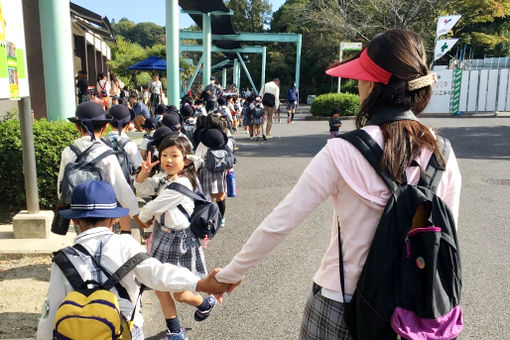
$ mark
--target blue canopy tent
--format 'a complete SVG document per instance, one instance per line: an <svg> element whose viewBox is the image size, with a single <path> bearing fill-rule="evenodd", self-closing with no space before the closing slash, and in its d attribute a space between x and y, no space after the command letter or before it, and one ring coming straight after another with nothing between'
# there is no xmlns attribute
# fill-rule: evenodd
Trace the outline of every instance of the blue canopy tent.
<svg viewBox="0 0 510 340"><path fill-rule="evenodd" d="M160 57L156 56L151 56L146 59L139 62L128 67L127 69L130 70L143 70L148 71L155 70L166 71L167 67L166 60ZM185 69L181 68L178 70L182 71Z"/></svg>

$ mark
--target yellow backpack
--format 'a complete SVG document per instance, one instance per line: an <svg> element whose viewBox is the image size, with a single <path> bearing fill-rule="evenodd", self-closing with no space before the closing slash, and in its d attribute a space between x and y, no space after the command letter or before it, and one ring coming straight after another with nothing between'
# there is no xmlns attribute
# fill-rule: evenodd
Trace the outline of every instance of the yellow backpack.
<svg viewBox="0 0 510 340"><path fill-rule="evenodd" d="M59 266L74 290L66 295L56 312L54 334L55 339L93 340L114 339L131 340L132 323L143 286L135 303L131 319L127 320L120 311L117 295L110 291L115 286L121 297L129 299L127 292L119 282L126 275L138 264L150 256L145 253L140 253L134 256L125 263L113 274L109 274L104 268L99 265L83 246L76 244L73 248L91 257L96 266L108 277L107 281L101 285L94 281L84 281L63 250L56 253L53 261Z"/></svg>

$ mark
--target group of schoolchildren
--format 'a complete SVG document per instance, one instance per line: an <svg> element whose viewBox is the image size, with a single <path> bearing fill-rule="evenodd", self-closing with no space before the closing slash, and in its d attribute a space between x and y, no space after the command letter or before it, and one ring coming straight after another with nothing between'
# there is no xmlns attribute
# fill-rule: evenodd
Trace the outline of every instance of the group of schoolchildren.
<svg viewBox="0 0 510 340"><path fill-rule="evenodd" d="M197 203L193 197L197 192L215 202L221 218L217 225L224 225L225 203L227 195L227 172L233 166L235 142L230 133L228 122L222 115L201 113L201 103L194 107L184 99L179 112L175 107L157 106L157 117L146 119L141 126L147 132L140 147L126 135L126 131L134 118L134 112L124 105L114 105L107 111L94 101L86 101L78 105L75 117L70 119L82 136L63 150L58 179L58 192L65 209L59 210L60 219L67 220L67 228L71 220L78 233L74 246L63 249L52 267L49 291L37 332L37 339L69 338L76 326L66 326L73 318L60 314L68 293L82 289L90 293L91 286L108 285L114 276L118 280L111 290L117 296L121 316L131 322L130 330L132 339L143 339L143 319L139 311L140 288L137 282L155 289L167 326L166 340L185 340L187 336L178 319L175 301L186 303L196 307L194 319L201 322L208 317L217 302L214 294L223 294L231 285L218 283L213 276L217 270L208 275L201 241L189 227ZM142 228L154 228L147 242L147 250L130 236L131 218ZM140 209L136 193L148 202ZM147 252L151 257L138 256L137 262L133 260L135 255ZM120 235L112 231L117 222L120 227ZM192 121L195 125L193 130L184 130ZM72 339L79 339L81 335L72 333ZM208 296L204 297L196 292L207 292ZM108 125L113 130L105 136ZM80 305L75 299L69 304Z"/></svg>

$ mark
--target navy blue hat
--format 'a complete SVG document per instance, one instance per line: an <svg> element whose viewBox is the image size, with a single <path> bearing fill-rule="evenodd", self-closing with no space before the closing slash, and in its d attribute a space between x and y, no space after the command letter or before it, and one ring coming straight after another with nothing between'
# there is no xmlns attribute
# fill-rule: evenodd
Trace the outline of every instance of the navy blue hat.
<svg viewBox="0 0 510 340"><path fill-rule="evenodd" d="M151 142L151 144L157 148L158 148L159 144L164 140L164 138L173 133L175 132L171 130L171 129L165 126L162 126L155 131L153 135L153 139Z"/></svg>
<svg viewBox="0 0 510 340"><path fill-rule="evenodd" d="M226 103L226 99L223 97L219 97L217 100L218 105L225 105Z"/></svg>
<svg viewBox="0 0 510 340"><path fill-rule="evenodd" d="M162 104L159 104L156 108L155 110L155 114L158 115L164 114L168 109L166 105Z"/></svg>
<svg viewBox="0 0 510 340"><path fill-rule="evenodd" d="M91 101L85 101L77 106L75 116L67 119L73 123L81 125L87 132L91 137L92 140L96 139L93 132L94 128L94 122L98 124L102 123L106 124L112 121L106 117L106 113L101 105L95 102Z"/></svg>
<svg viewBox="0 0 510 340"><path fill-rule="evenodd" d="M223 147L227 144L228 140L228 138L226 134L221 131L217 129L211 128L213 129L208 129L201 131L200 136L200 141L206 146L212 149L218 149Z"/></svg>
<svg viewBox="0 0 510 340"><path fill-rule="evenodd" d="M168 106L166 111L169 112L178 112L178 110L176 106L174 105L170 105Z"/></svg>
<svg viewBox="0 0 510 340"><path fill-rule="evenodd" d="M195 109L191 106L192 105L186 104L182 106L180 111L182 116L185 118L187 118L193 116L195 112Z"/></svg>
<svg viewBox="0 0 510 340"><path fill-rule="evenodd" d="M134 111L130 110L127 106L123 105L114 105L108 110L108 115L112 120L111 124L117 125L119 135L121 134L122 128L134 119Z"/></svg>
<svg viewBox="0 0 510 340"><path fill-rule="evenodd" d="M112 187L106 182L95 180L90 181L86 181L76 186L72 193L70 209L59 210L59 213L62 217L70 219L91 218L117 218L125 216L129 213L129 209L125 208L121 208L117 206L117 200Z"/></svg>
<svg viewBox="0 0 510 340"><path fill-rule="evenodd" d="M159 127L160 125L159 121L155 118L154 117L150 117L146 119L145 119L144 123L140 126L143 128L149 129L153 130Z"/></svg>
<svg viewBox="0 0 510 340"><path fill-rule="evenodd" d="M178 114L176 112L172 112L164 115L162 121L161 120L162 125L166 126L172 130L172 131L176 131L181 128L180 118Z"/></svg>

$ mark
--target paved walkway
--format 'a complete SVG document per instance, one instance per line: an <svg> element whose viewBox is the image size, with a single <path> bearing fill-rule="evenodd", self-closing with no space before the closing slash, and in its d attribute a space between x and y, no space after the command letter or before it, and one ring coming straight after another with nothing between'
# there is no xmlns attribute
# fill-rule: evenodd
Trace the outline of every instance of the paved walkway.
<svg viewBox="0 0 510 340"><path fill-rule="evenodd" d="M482 118L439 118L425 119L425 123L437 128L453 142L463 176L463 187L459 228L463 265L464 284L462 304L465 314L465 330L461 339L510 339L510 265L509 228L510 175L508 171L510 156L510 118ZM235 291L225 298L225 302L216 308L209 319L201 323L193 321L193 308L179 304L178 309L183 326L191 329L188 333L189 339L297 339L303 307L311 288L312 278L328 245L333 204L328 200L314 212L280 245L246 276L245 282ZM227 200L227 225L211 242L206 254L208 268L226 265L249 237L253 230L289 192L308 163L327 141L328 122L299 120L294 124L274 124L273 140L265 142L250 142L244 134L236 136L240 149L237 154L238 162L235 169L238 183L238 198ZM149 339L161 339L164 331L164 319L153 291L144 294L145 335ZM353 121L345 121L342 130L353 129Z"/></svg>
<svg viewBox="0 0 510 340"><path fill-rule="evenodd" d="M510 339L510 265L510 235L508 231L510 216L508 205L510 198L510 118L490 117L458 118L427 118L423 122L441 130L453 142L463 177L463 187L460 212L459 235L461 245L464 284L462 304L465 315L465 329L461 339ZM178 304L179 316L191 339L261 339L265 338L296 339L306 298L310 292L312 279L329 241L329 228L332 216L332 205L330 199L315 211L281 244L255 268L249 272L244 283L218 306L208 320L198 323L193 320L194 308ZM299 115L296 124L274 124L273 139L265 142L250 142L245 134L236 135L240 149L237 154L238 162L235 169L238 183L238 198L227 200L227 225L211 242L206 252L208 268L226 265L248 238L253 230L289 192L310 160L324 146L328 133L328 124L324 121L305 121ZM153 291L147 291L143 298L143 312L146 322L144 328L147 339L161 339L165 326L158 302ZM345 121L342 130L353 129L353 121ZM0 240L9 234L0 228ZM6 245L0 243L0 250Z"/></svg>

